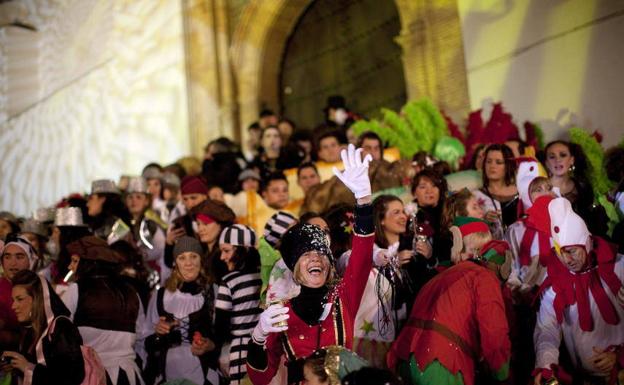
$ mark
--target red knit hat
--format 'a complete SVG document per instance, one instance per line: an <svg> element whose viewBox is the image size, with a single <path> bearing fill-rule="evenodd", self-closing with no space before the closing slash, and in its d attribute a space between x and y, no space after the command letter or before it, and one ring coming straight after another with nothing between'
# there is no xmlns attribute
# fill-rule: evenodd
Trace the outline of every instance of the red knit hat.
<svg viewBox="0 0 624 385"><path fill-rule="evenodd" d="M458 216L453 220L453 225L458 227L461 233L462 237L473 233L480 232L489 232L490 230L487 222L477 218L469 217Z"/></svg>
<svg viewBox="0 0 624 385"><path fill-rule="evenodd" d="M185 176L181 182L181 195L194 194L202 194L207 195L208 189L206 185L201 178L194 176Z"/></svg>

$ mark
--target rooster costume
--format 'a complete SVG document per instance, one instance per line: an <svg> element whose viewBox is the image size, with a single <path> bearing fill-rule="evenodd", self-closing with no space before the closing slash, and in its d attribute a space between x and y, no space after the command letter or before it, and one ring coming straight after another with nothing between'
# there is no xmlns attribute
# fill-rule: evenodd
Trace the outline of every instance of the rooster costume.
<svg viewBox="0 0 624 385"><path fill-rule="evenodd" d="M529 217L525 216L508 227L505 238L510 245L513 258L511 274L507 283L510 288L519 290L524 293L530 291L534 286L538 286L544 281L545 270L540 263L540 256L549 254L551 249L550 235L539 231ZM534 204L530 199L529 188L532 181L540 175L540 165L537 160L530 158L520 158L516 179L516 183L521 203L522 210L526 214Z"/></svg>
<svg viewBox="0 0 624 385"><path fill-rule="evenodd" d="M542 286L542 297L534 336L536 351L536 373L541 372L543 377L549 377L553 370L564 383L566 379L559 367L559 349L562 337L570 354L574 367L574 379L582 378L586 383L597 384L604 383L615 384L617 373L624 365L623 345L624 341L624 290L622 284L624 277L624 258L615 252L615 247L599 237L592 237L585 223L572 209L570 202L565 197L550 200L547 206L547 214L542 222L549 230L555 244L555 250L547 259L548 277ZM587 260L583 268L576 272L561 263L555 254L569 246L583 246L587 252ZM611 351L616 353L616 363L614 368L607 373L598 369L592 357L596 355L595 349L602 351Z"/></svg>

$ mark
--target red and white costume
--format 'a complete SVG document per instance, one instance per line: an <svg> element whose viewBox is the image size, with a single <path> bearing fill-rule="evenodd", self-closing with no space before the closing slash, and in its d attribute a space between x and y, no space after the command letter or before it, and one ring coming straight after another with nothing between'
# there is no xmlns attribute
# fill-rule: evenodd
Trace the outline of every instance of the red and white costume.
<svg viewBox="0 0 624 385"><path fill-rule="evenodd" d="M559 350L562 337L569 352L576 371L575 376L607 378L613 373L601 373L589 359L596 354L594 347L601 350L612 349L618 352L616 368L621 368L624 363L624 354L622 347L624 343L624 290L622 284L624 280L624 256L616 254L614 246L600 238L591 236L584 222L572 209L570 202L564 198L552 199L548 205L548 209L551 235L555 244L555 253L568 246L584 246L588 252L588 266L580 272L573 272L560 262L553 252L547 259L548 277L542 287L542 297L534 337L536 353L536 368L544 370L556 367L559 363Z"/></svg>
<svg viewBox="0 0 624 385"><path fill-rule="evenodd" d="M525 216L509 226L505 234L505 240L509 243L513 258L511 273L507 282L508 286L512 289L518 289L522 292L527 292L535 286L539 286L545 278L545 270L540 263L540 255L550 254L551 244L549 234L539 232L530 219ZM540 176L539 162L531 158L521 158L516 177L516 183L524 214L533 206L529 192L529 185L536 177Z"/></svg>
<svg viewBox="0 0 624 385"><path fill-rule="evenodd" d="M292 309L289 302L285 306L289 308L288 331L270 334L266 342L266 350L268 361L268 367L264 369L256 369L248 362L247 372L253 384L260 385L269 384L277 372L283 355L290 361L295 359L306 358L319 348L334 345L341 345L349 349L353 347L354 322L372 265L372 253L375 234L361 235L354 233L352 243L352 253L342 281L330 294L327 306L331 306L330 312L319 325L310 325L303 321Z"/></svg>

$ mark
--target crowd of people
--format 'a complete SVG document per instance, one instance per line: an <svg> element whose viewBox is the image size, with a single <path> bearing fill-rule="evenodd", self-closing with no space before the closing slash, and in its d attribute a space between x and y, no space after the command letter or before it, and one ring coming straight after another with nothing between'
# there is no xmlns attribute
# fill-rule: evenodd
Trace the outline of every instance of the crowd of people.
<svg viewBox="0 0 624 385"><path fill-rule="evenodd" d="M186 159L170 165L148 164L139 176L94 180L89 193L67 196L53 207L39 209L29 218L19 218L7 211L0 212L1 265L0 292L0 384L164 384L503 384L624 384L624 220L624 170L624 148L611 148L606 155L606 171L614 187L604 198L595 195L590 176L592 169L580 145L560 139L534 149L515 136L504 143L479 143L458 179L454 166L421 151L408 160L399 160L378 134L369 131L356 136L350 125L359 118L348 110L342 97L330 97L323 125L311 133L267 110L248 129L248 140L240 145L222 137L207 144L203 162ZM395 162L392 176L399 184L388 189L384 172Z"/></svg>

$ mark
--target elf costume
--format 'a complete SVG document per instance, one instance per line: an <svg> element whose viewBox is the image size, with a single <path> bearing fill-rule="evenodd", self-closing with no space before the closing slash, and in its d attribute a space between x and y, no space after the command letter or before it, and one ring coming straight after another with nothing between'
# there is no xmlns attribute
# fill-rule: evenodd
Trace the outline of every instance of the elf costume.
<svg viewBox="0 0 624 385"><path fill-rule="evenodd" d="M422 288L415 301L410 317L388 354L388 367L395 368L399 363L405 382L413 384L437 384L470 385L475 384L475 371L482 358L496 380L503 380L508 377L510 353L510 345L504 300L501 291L501 282L495 273L483 265L489 263L500 263L509 245L500 241L491 241L483 247L475 258L462 261L439 274ZM467 218L464 224L458 226L462 237L477 232L489 232L488 225L483 221Z"/></svg>

